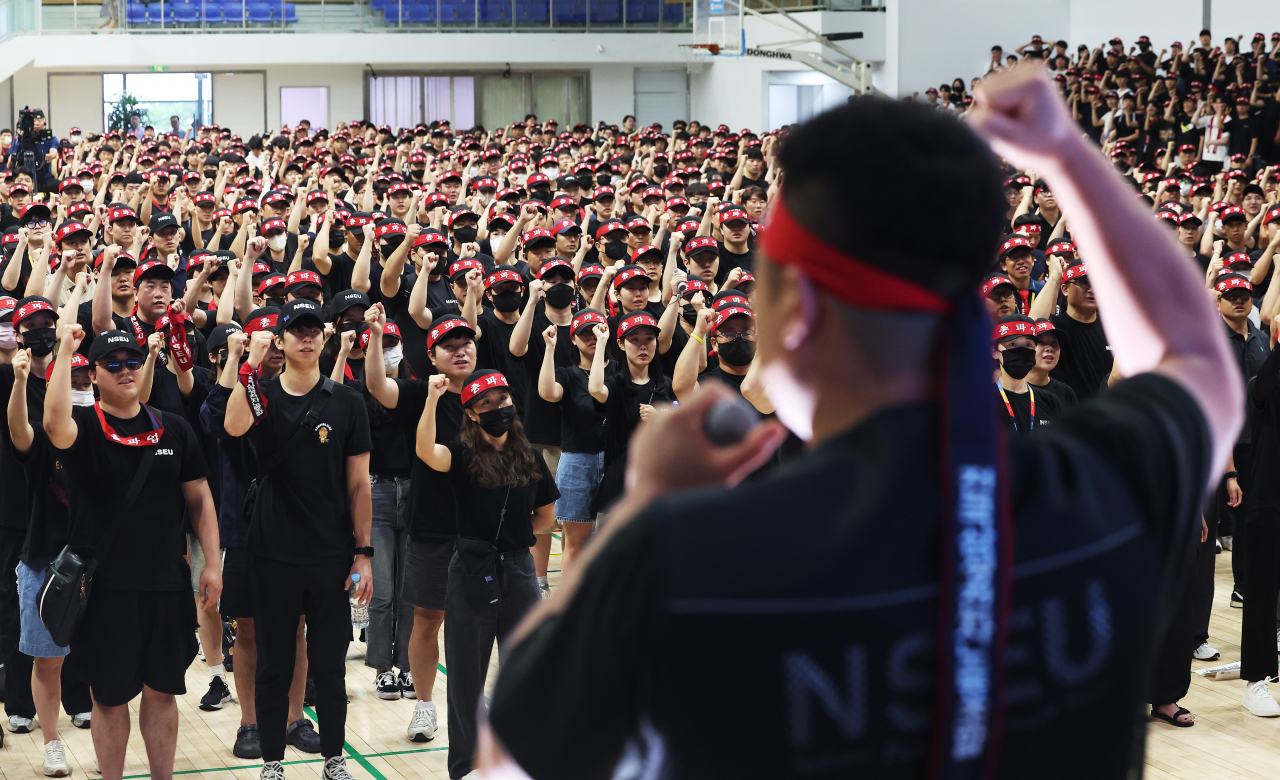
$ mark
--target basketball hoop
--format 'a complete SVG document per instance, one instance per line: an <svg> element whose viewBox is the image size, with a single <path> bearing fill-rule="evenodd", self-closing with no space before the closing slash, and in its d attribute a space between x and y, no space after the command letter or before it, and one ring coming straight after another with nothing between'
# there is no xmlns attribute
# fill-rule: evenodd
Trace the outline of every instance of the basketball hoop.
<svg viewBox="0 0 1280 780"><path fill-rule="evenodd" d="M718 55L720 51L719 43L700 43L698 44L679 44L686 63L686 73L691 74L700 74L707 57Z"/></svg>

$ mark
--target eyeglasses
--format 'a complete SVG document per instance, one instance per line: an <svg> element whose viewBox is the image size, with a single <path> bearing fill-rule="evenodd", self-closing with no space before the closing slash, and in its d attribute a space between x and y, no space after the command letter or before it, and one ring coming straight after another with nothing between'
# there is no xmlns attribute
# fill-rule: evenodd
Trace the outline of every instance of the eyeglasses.
<svg viewBox="0 0 1280 780"><path fill-rule="evenodd" d="M727 342L743 338L749 341L755 341L756 337L756 330L750 328L749 330L733 333L729 333L719 332L715 333L715 339L719 342Z"/></svg>
<svg viewBox="0 0 1280 780"><path fill-rule="evenodd" d="M1067 283L1076 286L1081 290L1086 292L1091 291L1091 283L1086 280L1078 280Z"/></svg>
<svg viewBox="0 0 1280 780"><path fill-rule="evenodd" d="M47 219L34 219L25 223L25 226L29 228L42 228L48 226L51 222Z"/></svg>
<svg viewBox="0 0 1280 780"><path fill-rule="evenodd" d="M133 357L120 361L106 361L99 364L99 365L113 375L119 373L126 368L132 371L138 370L143 365L143 360L138 357Z"/></svg>

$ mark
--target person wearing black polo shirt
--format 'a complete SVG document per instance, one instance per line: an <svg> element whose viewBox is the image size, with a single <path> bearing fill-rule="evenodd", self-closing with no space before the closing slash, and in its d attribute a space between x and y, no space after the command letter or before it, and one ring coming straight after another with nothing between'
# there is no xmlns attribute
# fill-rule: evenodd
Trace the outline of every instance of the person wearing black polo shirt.
<svg viewBox="0 0 1280 780"><path fill-rule="evenodd" d="M606 349L596 336L593 326L608 323L603 313L588 308L574 316L568 329L577 359L573 364L556 367L561 338L560 326L551 323L541 332L545 346L542 366L538 376L538 392L543 400L558 407L561 422L559 463L564 465L554 476L561 495L556 504L556 519L564 529L564 556L561 570L568 571L593 533L596 514L591 508L604 465L605 419L588 390L588 380L596 351Z"/></svg>
<svg viewBox="0 0 1280 780"><path fill-rule="evenodd" d="M957 776L1124 778L1133 768L1147 660L1172 572L1189 556L1208 476L1224 466L1241 419L1241 384L1198 274L1105 158L1083 140L1051 82L1041 69L1022 68L984 80L964 124L925 105L855 100L793 129L780 153L786 183L762 234L755 305L762 376L782 422L810 442L806 455L760 479L738 483L784 439L782 427L766 421L729 447L715 447L702 432L709 411L731 391L712 388L636 431L626 494L573 577L513 636L489 705L493 755L502 747L534 779L609 777L620 761L656 776L924 778ZM1090 260L1125 380L1063 424L1005 442L991 397L990 324L974 291L1000 242L1002 172L978 129L1004 158L1044 175L1073 225L1073 237ZM953 238L947 252L900 242L918 215L872 207L903 195L919 175L951 205L931 227ZM741 723L750 712L774 713L784 728L780 739L763 741ZM770 533L804 496L804 533ZM894 545L878 544L887 514L896 518ZM874 148L878 154L850 159L848 148ZM934 475L902 487L905 474Z"/></svg>
<svg viewBox="0 0 1280 780"><path fill-rule="evenodd" d="M416 451L411 469L408 507L409 542L405 554L402 600L413 607L413 627L408 646L410 667L418 700L406 734L411 742L424 742L433 739L439 723L432 695L439 659L439 631L444 622L448 566L454 551L457 532L455 499L449 481L418 457ZM428 353L436 370L448 380L448 390L436 404L436 428L439 441L453 441L460 430L463 414L460 396L464 380L476 369L475 329L463 318L449 317L434 323L427 336ZM385 365L380 336L385 330L385 312L375 305L366 315L371 337L368 350L366 379L370 394L392 413L393 423L414 431L426 405L428 386L424 380L405 378L382 378L377 369Z"/></svg>
<svg viewBox="0 0 1280 780"><path fill-rule="evenodd" d="M1039 341L1034 321L1022 315L1014 314L1000 319L993 328L991 339L991 355L999 364L999 374L996 381L996 397L997 415L1011 435L1030 436L1035 435L1059 416L1061 405L1057 397L1048 391L1037 392L1025 378L1037 363Z"/></svg>
<svg viewBox="0 0 1280 780"><path fill-rule="evenodd" d="M132 334L117 330L99 334L89 352L90 376L100 393L97 405L72 407L72 356L84 334L78 325L65 325L44 403L43 427L57 459L67 470L70 488L70 551L98 562L90 597L71 647L93 696L92 738L103 778L117 780L122 776L130 726L129 703L141 694L139 724L147 749L151 775L172 775L178 728L177 696L185 693L184 673L196 654L196 618L183 533L183 504L204 549L219 550L217 521L196 434L182 417L138 403L138 375L144 352ZM221 592L220 565L211 555L199 577L198 604L203 609L216 602ZM129 493L137 496L129 507L123 501Z"/></svg>
<svg viewBox="0 0 1280 780"><path fill-rule="evenodd" d="M1030 315L1033 319L1046 318L1052 322L1058 335L1061 348L1061 355L1053 376L1071 387L1081 401L1086 400L1098 394L1111 373L1112 363L1111 347L1099 317L1098 305L1093 293L1088 267L1084 262L1066 266L1056 260L1049 263L1049 273L1045 288L1060 289L1067 302L1066 311L1053 314L1054 295L1039 295L1033 302Z"/></svg>
<svg viewBox="0 0 1280 780"><path fill-rule="evenodd" d="M351 780L342 755L346 717L345 654L352 635L347 594L355 581L355 598L368 605L372 592L369 454L371 447L367 411L358 391L323 378L319 366L324 324L319 304L305 299L289 302L280 313L275 335L263 330L251 336L249 359L240 370L241 381L228 402L225 426L228 435L241 436L253 431L259 467L257 493L253 501L248 542L258 658L256 704L264 761L263 780L282 780L289 687L293 678L297 621L306 615L309 674L315 683L324 780ZM256 372L272 342L285 355L286 371L259 384Z"/></svg>
<svg viewBox="0 0 1280 780"><path fill-rule="evenodd" d="M449 777L456 780L472 773L477 731L477 715L495 639L501 647L527 612L540 600L530 548L536 531L550 527L554 521L554 501L560 496L544 460L529 444L518 421L506 378L499 371L479 370L468 376L462 388L463 419L457 440L438 443L435 407L448 390L449 378L437 375L429 380L429 393L417 430L417 454L431 469L448 475L457 503L458 548L449 562L445 617L445 651L450 663L448 676L449 732Z"/></svg>

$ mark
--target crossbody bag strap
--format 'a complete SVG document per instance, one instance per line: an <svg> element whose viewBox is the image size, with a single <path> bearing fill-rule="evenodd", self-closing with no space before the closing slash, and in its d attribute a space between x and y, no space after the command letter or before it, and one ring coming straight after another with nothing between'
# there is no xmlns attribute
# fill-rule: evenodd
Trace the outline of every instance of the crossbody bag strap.
<svg viewBox="0 0 1280 780"><path fill-rule="evenodd" d="M93 557L89 565L90 575L95 570L112 546L123 525L125 517L132 508L146 480L156 455L156 447L148 447L143 455L143 459L113 520L96 547Z"/></svg>
<svg viewBox="0 0 1280 780"><path fill-rule="evenodd" d="M326 377L323 381L320 398L312 403L308 410L287 438L277 447L270 460L264 466L260 466L259 477L265 476L283 461L288 445L299 431L311 424L314 420L318 420L328 402L332 396L336 383Z"/></svg>
<svg viewBox="0 0 1280 780"><path fill-rule="evenodd" d="M509 485L505 496L503 505L500 511L499 523L491 546L496 552L496 544L500 536L501 528L503 524L511 490L511 485Z"/></svg>

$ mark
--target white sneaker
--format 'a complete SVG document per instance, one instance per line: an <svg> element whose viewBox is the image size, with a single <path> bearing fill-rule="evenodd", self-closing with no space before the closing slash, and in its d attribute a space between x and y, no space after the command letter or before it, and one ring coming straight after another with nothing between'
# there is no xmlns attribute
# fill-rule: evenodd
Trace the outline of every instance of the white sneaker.
<svg viewBox="0 0 1280 780"><path fill-rule="evenodd" d="M325 761L324 768L321 776L322 780L356 780L347 769L344 757L331 757Z"/></svg>
<svg viewBox="0 0 1280 780"><path fill-rule="evenodd" d="M1207 643L1203 643L1193 652L1193 656L1196 660L1205 661L1211 661L1219 659L1221 653ZM1280 635L1277 640L1280 641Z"/></svg>
<svg viewBox="0 0 1280 780"><path fill-rule="evenodd" d="M385 700L399 700L402 694L395 673L388 670L377 674L375 680L375 688L378 698Z"/></svg>
<svg viewBox="0 0 1280 780"><path fill-rule="evenodd" d="M1279 654L1280 652L1280 628L1278 628L1277 631L1277 650Z"/></svg>
<svg viewBox="0 0 1280 780"><path fill-rule="evenodd" d="M23 717L15 715L9 717L9 730L13 733L21 734L30 733L34 725L33 719Z"/></svg>
<svg viewBox="0 0 1280 780"><path fill-rule="evenodd" d="M1280 705L1268 689L1268 682L1274 681L1278 678L1266 678L1248 684L1242 700L1243 706L1252 714L1259 717L1280 717Z"/></svg>
<svg viewBox="0 0 1280 780"><path fill-rule="evenodd" d="M426 742L432 740L437 730L438 724L437 712L434 702L428 701L420 701L416 704L407 733L410 742Z"/></svg>
<svg viewBox="0 0 1280 780"><path fill-rule="evenodd" d="M74 727L81 729L89 729L91 725L92 714L91 710L86 712L75 714L72 718L72 723Z"/></svg>
<svg viewBox="0 0 1280 780"><path fill-rule="evenodd" d="M284 770L281 762L276 761L265 762L260 773L260 780L286 780Z"/></svg>
<svg viewBox="0 0 1280 780"><path fill-rule="evenodd" d="M70 769L66 760L63 742L55 739L48 742L44 745L44 751L43 772L46 777L65 777L70 775Z"/></svg>
<svg viewBox="0 0 1280 780"><path fill-rule="evenodd" d="M1221 548L1226 551L1232 551L1233 547L1233 537L1229 535L1218 537L1218 541Z"/></svg>

